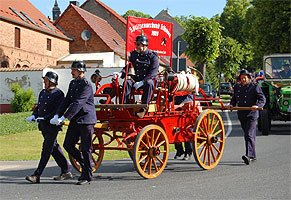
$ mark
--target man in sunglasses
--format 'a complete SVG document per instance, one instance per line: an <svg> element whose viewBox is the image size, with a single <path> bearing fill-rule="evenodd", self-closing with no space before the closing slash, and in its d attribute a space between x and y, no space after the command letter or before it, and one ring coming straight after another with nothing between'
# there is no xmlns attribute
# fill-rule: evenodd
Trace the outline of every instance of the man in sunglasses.
<svg viewBox="0 0 291 200"><path fill-rule="evenodd" d="M142 88L143 90L142 100L142 104L148 104L152 96L153 91L154 87L154 80L157 75L159 67L159 59L157 53L152 51L148 47L148 38L142 34L137 36L135 42L136 46L135 50L131 52L129 60L132 64L135 72L135 76L133 76L129 79L127 79L125 88L124 101L125 105L129 103L130 94L133 88L136 89ZM125 79L126 74L127 66L126 66L119 72L114 72L113 77L114 78L120 77ZM143 118L146 112L147 108L142 108L136 113L136 117Z"/></svg>

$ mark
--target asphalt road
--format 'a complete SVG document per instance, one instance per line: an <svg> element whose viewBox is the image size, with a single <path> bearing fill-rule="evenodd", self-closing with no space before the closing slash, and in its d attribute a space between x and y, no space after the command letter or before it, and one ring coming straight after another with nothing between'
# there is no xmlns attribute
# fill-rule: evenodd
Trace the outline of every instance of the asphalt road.
<svg viewBox="0 0 291 200"><path fill-rule="evenodd" d="M217 167L211 170L202 170L195 162L193 156L190 161L176 160L173 159L174 153L170 153L167 166L160 176L154 179L144 179L138 175L134 168L132 161L128 159L113 161L103 161L97 172L94 173L94 181L89 185L79 186L75 184L79 174L74 170L75 179L66 181L53 181L52 176L58 175L60 172L54 161L50 161L41 178L41 184L31 184L24 180L24 176L32 174L39 161L28 161L0 162L0 198L4 200L13 199L128 199L243 199L291 199L291 129L290 122L275 122L269 136L263 136L257 131L257 140L256 145L257 157L257 161L248 166L242 162L241 157L245 151L243 134L236 116L236 112L221 112L225 125L226 133L227 137L225 145L225 149L221 160Z"/></svg>

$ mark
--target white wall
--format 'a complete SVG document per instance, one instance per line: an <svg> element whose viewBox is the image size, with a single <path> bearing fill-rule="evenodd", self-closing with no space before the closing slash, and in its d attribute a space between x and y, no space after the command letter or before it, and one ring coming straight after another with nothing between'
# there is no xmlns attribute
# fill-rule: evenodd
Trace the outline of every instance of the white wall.
<svg viewBox="0 0 291 200"><path fill-rule="evenodd" d="M43 86L43 78L42 80L43 73L46 73L46 71L51 70L55 71L59 76L58 86L66 95L68 88L69 83L72 79L71 74L71 69L49 69L47 68L43 71L26 71L4 72L0 72L0 85L1 83L0 92L0 104L10 104L11 98L15 95L11 91L9 85L14 82L18 82L21 87L25 89L31 88L34 92L35 95L38 99L38 93L42 90ZM114 71L119 72L122 68L98 68L98 69L103 77L113 74ZM97 68L94 69L91 68L85 73L85 77L90 81L91 81L90 77L94 72ZM110 82L112 77L110 77L101 81L101 84L104 84ZM92 84L94 93L96 87Z"/></svg>

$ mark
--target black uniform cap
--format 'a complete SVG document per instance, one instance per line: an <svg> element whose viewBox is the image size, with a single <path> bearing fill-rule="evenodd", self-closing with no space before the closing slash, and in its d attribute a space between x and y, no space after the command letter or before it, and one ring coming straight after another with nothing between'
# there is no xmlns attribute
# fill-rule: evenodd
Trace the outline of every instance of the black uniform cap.
<svg viewBox="0 0 291 200"><path fill-rule="evenodd" d="M241 75L248 75L249 78L251 78L251 74L247 71L249 70L244 69L240 71L240 74L238 78L240 80Z"/></svg>

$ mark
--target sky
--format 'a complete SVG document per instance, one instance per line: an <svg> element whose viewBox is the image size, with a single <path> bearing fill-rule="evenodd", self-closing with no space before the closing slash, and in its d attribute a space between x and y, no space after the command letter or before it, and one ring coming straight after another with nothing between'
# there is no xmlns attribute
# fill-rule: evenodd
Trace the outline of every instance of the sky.
<svg viewBox="0 0 291 200"><path fill-rule="evenodd" d="M103 3L121 15L125 14L129 10L133 10L147 14L154 18L160 11L164 9L168 9L169 14L173 17L178 16L187 16L192 15L196 17L201 17L203 16L209 19L217 14L221 14L226 4L226 0L101 0L102 4ZM52 19L52 9L56 0L28 0L46 16L50 16ZM67 7L68 7L70 0L57 0L61 12L64 12ZM79 0L80 6L87 0Z"/></svg>

